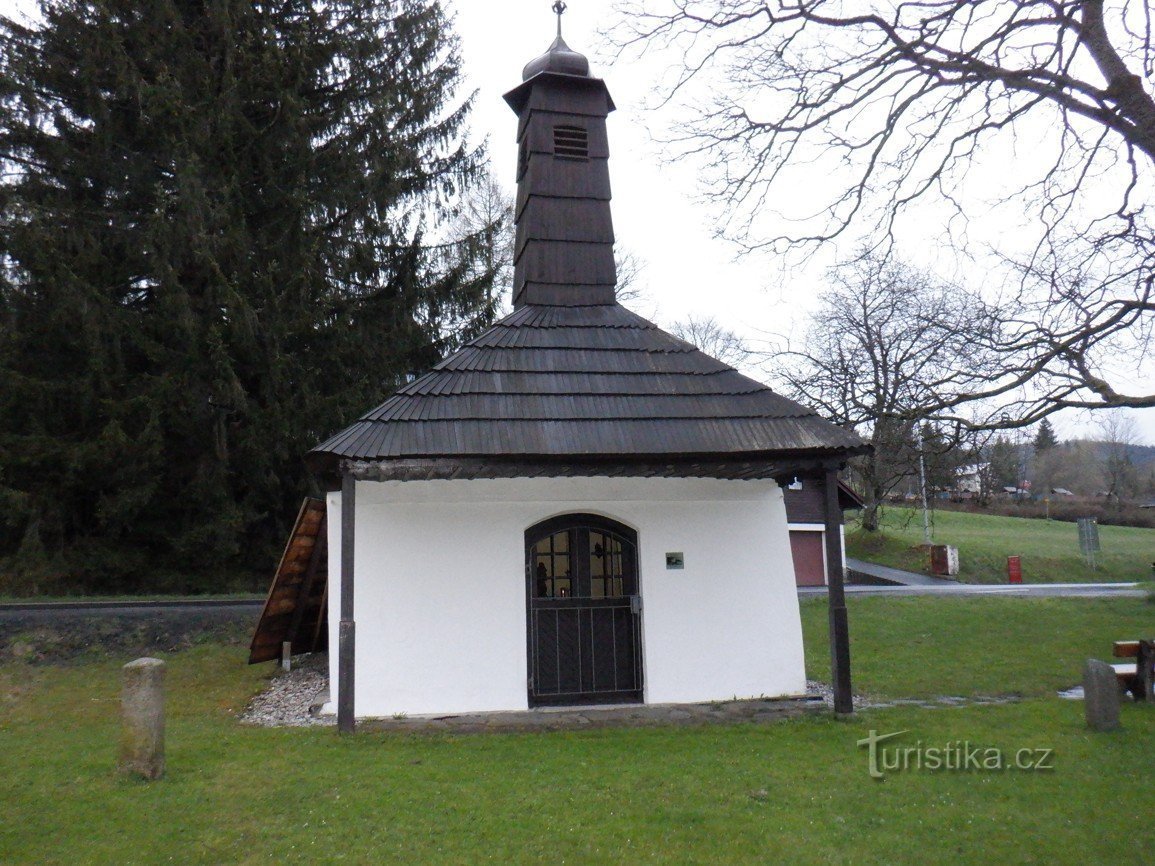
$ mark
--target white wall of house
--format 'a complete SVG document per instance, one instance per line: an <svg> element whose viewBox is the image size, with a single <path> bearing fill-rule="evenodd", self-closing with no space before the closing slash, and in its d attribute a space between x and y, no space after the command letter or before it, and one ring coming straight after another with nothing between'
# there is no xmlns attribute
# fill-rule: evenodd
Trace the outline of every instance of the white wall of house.
<svg viewBox="0 0 1155 866"><path fill-rule="evenodd" d="M642 612L644 696L647 703L684 702L803 693L805 685L801 628L782 492L773 481L726 481L714 479L540 478L532 479L358 483L355 545L356 713L360 717L525 709L527 705L525 530L546 518L573 512L593 512L619 521L637 530ZM332 698L336 702L340 567L340 493L329 493L330 655ZM666 552L683 553L684 569L666 570Z"/></svg>

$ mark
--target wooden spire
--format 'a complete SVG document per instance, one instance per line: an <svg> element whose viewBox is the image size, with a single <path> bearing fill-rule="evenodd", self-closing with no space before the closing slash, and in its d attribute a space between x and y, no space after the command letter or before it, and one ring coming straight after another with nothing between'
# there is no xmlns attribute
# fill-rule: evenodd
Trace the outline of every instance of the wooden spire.
<svg viewBox="0 0 1155 866"><path fill-rule="evenodd" d="M606 118L615 107L603 80L590 76L588 59L565 44L560 33L560 16L565 4L554 4L559 17L559 34L544 54L529 62L523 71L523 83L504 97L519 117L515 265L513 296L515 309L528 305L567 306L607 305L615 302L616 269L614 265Z"/></svg>

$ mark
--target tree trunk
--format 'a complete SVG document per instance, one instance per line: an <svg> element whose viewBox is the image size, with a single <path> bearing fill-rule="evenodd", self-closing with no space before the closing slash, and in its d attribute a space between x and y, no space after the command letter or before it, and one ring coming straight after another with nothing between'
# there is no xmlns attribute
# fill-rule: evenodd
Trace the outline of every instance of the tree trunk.
<svg viewBox="0 0 1155 866"><path fill-rule="evenodd" d="M860 523L863 529L869 532L877 532L879 528L879 513L884 493L882 486L879 480L878 451L876 450L862 458L858 466L859 475L864 503L860 519Z"/></svg>

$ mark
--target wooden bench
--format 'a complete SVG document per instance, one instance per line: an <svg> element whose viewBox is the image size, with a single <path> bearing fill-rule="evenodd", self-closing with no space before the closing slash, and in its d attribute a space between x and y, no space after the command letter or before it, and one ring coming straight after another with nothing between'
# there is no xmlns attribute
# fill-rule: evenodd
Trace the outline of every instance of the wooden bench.
<svg viewBox="0 0 1155 866"><path fill-rule="evenodd" d="M1113 664L1121 689L1130 693L1136 701L1155 701L1155 641L1147 640L1129 640L1114 642L1113 655L1117 658L1135 658L1135 663Z"/></svg>

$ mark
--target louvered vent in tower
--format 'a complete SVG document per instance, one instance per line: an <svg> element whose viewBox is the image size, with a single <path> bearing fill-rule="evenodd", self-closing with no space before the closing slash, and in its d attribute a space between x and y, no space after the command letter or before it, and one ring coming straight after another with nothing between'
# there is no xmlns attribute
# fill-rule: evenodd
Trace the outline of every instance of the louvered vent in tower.
<svg viewBox="0 0 1155 866"><path fill-rule="evenodd" d="M577 159L589 159L588 134L585 128L569 125L556 125L554 129L554 154L561 157Z"/></svg>

